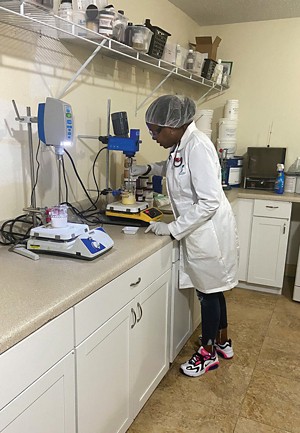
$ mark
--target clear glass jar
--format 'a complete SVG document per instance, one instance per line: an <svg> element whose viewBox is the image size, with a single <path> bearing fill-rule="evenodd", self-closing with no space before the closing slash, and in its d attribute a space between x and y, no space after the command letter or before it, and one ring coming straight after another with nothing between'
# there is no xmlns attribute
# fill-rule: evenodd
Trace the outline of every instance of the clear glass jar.
<svg viewBox="0 0 300 433"><path fill-rule="evenodd" d="M122 204L127 205L131 204L135 204L136 200L136 180L124 179L124 184L121 191L121 196Z"/></svg>

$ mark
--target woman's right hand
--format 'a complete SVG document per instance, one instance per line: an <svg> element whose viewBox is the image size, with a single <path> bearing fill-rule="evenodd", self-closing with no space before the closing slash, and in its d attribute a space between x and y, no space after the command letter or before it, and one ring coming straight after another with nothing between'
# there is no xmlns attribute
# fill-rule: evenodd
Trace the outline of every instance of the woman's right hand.
<svg viewBox="0 0 300 433"><path fill-rule="evenodd" d="M132 165L131 170L131 175L135 177L141 176L146 174L147 173L149 169L148 165Z"/></svg>

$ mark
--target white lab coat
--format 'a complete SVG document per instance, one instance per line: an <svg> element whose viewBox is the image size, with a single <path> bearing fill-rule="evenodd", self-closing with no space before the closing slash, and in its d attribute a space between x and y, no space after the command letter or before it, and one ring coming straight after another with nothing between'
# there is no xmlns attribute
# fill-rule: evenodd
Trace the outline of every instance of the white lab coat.
<svg viewBox="0 0 300 433"><path fill-rule="evenodd" d="M167 182L167 187L175 220L168 225L173 236L180 241L182 254L181 259L180 288L194 287L203 293L211 293L228 290L237 285L238 253L239 252L237 230L234 216L221 184L221 171L218 156L214 146L207 136L196 128L193 121L188 127L183 136L179 145L171 152L168 160L160 163L151 164L151 174L166 176Z"/></svg>

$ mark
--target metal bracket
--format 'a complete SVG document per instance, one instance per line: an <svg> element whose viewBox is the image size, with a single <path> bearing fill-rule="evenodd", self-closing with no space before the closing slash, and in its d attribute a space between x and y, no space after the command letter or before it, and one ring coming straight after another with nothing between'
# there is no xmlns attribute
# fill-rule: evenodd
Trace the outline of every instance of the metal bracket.
<svg viewBox="0 0 300 433"><path fill-rule="evenodd" d="M168 74L155 88L142 102L141 105L140 103L136 109L136 113L135 113L137 116L137 113L141 107L142 108L145 104L147 100L151 98L154 93L159 89L176 70L177 69L176 67L172 69Z"/></svg>
<svg viewBox="0 0 300 433"><path fill-rule="evenodd" d="M106 42L106 40L103 40L97 47L93 52L90 57L86 60L74 75L64 87L63 89L58 96L58 99L61 99L64 95L68 89L73 83L81 73L88 65L98 53Z"/></svg>

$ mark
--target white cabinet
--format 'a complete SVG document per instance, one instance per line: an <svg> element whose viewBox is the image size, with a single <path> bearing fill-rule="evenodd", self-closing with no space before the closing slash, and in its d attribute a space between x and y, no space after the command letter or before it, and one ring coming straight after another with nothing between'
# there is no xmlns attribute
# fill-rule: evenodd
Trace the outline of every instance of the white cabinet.
<svg viewBox="0 0 300 433"><path fill-rule="evenodd" d="M130 388L130 365L131 341L130 336L132 320L131 304L125 307L110 319L76 348L77 386L78 426L78 433L106 432L105 433L126 431L133 420L132 412L129 406Z"/></svg>
<svg viewBox="0 0 300 433"><path fill-rule="evenodd" d="M69 310L22 341L0 356L0 378L1 382L0 401L1 405L0 418L0 431L7 433L18 433L22 432L39 433L75 433L75 383L73 343L73 311Z"/></svg>
<svg viewBox="0 0 300 433"><path fill-rule="evenodd" d="M172 363L192 333L192 306L194 288L183 289L179 289L179 243L174 241L172 267L172 281L170 297L170 360Z"/></svg>
<svg viewBox="0 0 300 433"><path fill-rule="evenodd" d="M285 263L289 230L291 209L291 203L287 202L279 202L263 200L255 200L253 214L253 219L251 239L251 246L249 260L248 279L246 280L250 283L282 288L284 275Z"/></svg>
<svg viewBox="0 0 300 433"><path fill-rule="evenodd" d="M239 264L238 279L241 281L247 281L248 274L248 270L250 247L251 240L252 222L253 212L254 200L250 199L239 199L237 205L235 214L237 223L239 240Z"/></svg>
<svg viewBox="0 0 300 433"><path fill-rule="evenodd" d="M130 376L131 380L131 392L133 399L133 415L136 416L169 368L169 305L168 300L171 281L171 270L169 270L140 294L134 301L135 305L131 308L136 311L136 324L132 323L132 338L133 342L132 346Z"/></svg>
<svg viewBox="0 0 300 433"><path fill-rule="evenodd" d="M237 211L237 219L240 247L239 276L239 287L242 287L275 293L281 293L283 282L287 249L292 204L289 202L283 202L275 200L243 199L239 199Z"/></svg>
<svg viewBox="0 0 300 433"><path fill-rule="evenodd" d="M75 307L75 320L76 338L79 342L76 352L78 419L78 433L120 433L126 431L136 415L149 397L169 368L169 294L171 279L171 243L101 289ZM126 292L129 303L120 309L120 300ZM106 304L108 293L112 300ZM93 327L95 331L86 337Z"/></svg>

